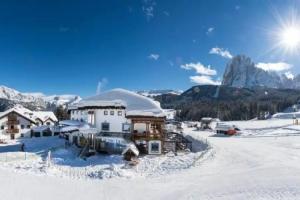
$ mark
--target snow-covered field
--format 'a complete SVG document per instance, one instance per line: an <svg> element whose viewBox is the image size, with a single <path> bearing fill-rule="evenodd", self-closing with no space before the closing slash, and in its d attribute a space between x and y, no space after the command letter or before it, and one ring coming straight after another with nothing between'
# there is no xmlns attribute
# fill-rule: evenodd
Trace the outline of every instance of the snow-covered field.
<svg viewBox="0 0 300 200"><path fill-rule="evenodd" d="M15 166L20 161L0 162L0 181L1 195L1 199L12 200L17 199L24 200L47 199L45 200L64 199L127 199L225 199L300 199L300 126L293 126L291 120L268 120L266 121L255 121L231 122L246 130L241 135L234 137L214 137L214 133L206 131L195 131L189 128L184 128L184 134L193 137L195 145L203 145L203 142L197 143L198 138L209 142L208 150L191 153L183 153L177 156L171 154L160 156L146 156L142 158L138 167L126 169L126 164L119 156L91 158L86 161L77 161L71 149L64 149L59 142L51 141L57 145L53 150L51 167L45 166L45 159L28 158L27 168L22 169ZM101 166L112 173L122 173L126 175L114 174L109 178L86 178L86 172L77 174L78 176L67 175L68 171L61 172L65 167L80 170L85 169L89 172L97 172ZM32 153L39 152L40 148L36 148ZM60 177L58 171L66 176ZM93 166L83 164L91 162Z"/></svg>
<svg viewBox="0 0 300 200"><path fill-rule="evenodd" d="M25 173L32 173L42 175L53 176L76 179L91 179L124 178L149 177L155 177L180 171L191 167L205 155L209 153L210 148L205 139L194 141L194 151L178 152L176 155L171 152L165 155L156 156L146 155L139 158L139 164L136 166L130 166L128 162L124 161L122 155L110 155L100 154L84 159L78 157L80 150L74 146L65 146L64 140L57 137L52 137L46 138L38 138L26 139L9 144L0 146L0 154L0 168L4 168ZM20 149L20 144L21 142L25 144L26 152L15 151Z"/></svg>

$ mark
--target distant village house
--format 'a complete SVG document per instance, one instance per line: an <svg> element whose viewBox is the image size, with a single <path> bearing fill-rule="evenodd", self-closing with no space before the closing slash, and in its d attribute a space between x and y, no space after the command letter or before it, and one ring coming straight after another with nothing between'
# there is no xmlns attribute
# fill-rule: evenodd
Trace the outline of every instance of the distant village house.
<svg viewBox="0 0 300 200"><path fill-rule="evenodd" d="M49 111L32 111L20 105L16 105L16 106L12 108L0 113L0 135L9 139L14 139L22 137L28 137L32 136L32 132L35 127L45 126L45 129L50 127L51 126L55 125L57 121L57 119L53 112Z"/></svg>

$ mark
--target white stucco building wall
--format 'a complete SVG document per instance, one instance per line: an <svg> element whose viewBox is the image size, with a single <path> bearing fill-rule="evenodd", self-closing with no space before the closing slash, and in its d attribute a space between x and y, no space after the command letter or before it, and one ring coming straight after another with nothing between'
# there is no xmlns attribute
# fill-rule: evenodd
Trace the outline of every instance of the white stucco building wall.
<svg viewBox="0 0 300 200"><path fill-rule="evenodd" d="M106 132L115 132L119 133L125 131L123 130L124 124L129 124L129 120L127 120L125 116L126 116L125 109L117 108L104 108L86 109L82 108L79 110L72 110L70 114L71 114L71 120L74 120L83 121L95 126L99 131Z"/></svg>

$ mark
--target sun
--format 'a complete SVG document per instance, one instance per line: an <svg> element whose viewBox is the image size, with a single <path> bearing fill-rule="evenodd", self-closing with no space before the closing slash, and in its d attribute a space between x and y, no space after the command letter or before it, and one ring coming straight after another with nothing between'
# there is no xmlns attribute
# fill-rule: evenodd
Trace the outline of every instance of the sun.
<svg viewBox="0 0 300 200"><path fill-rule="evenodd" d="M296 26L288 26L290 27L285 27L282 31L281 29L280 38L280 44L284 47L288 49L293 50L300 48L300 28Z"/></svg>
<svg viewBox="0 0 300 200"><path fill-rule="evenodd" d="M283 58L299 55L300 53L300 13L296 7L292 7L284 12L273 9L273 15L274 19L273 28L269 27L264 29L266 33L270 40L270 48L268 48L264 54L272 54L272 56L279 56Z"/></svg>

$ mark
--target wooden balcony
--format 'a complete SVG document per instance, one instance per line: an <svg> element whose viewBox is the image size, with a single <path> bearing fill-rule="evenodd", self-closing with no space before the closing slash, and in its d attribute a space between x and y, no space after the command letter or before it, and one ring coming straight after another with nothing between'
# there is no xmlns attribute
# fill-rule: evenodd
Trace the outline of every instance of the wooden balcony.
<svg viewBox="0 0 300 200"><path fill-rule="evenodd" d="M20 123L19 120L9 120L5 123L8 125L18 125Z"/></svg>
<svg viewBox="0 0 300 200"><path fill-rule="evenodd" d="M8 129L7 128L6 133L10 134L14 134L19 133L19 129Z"/></svg>
<svg viewBox="0 0 300 200"><path fill-rule="evenodd" d="M145 132L140 132L134 131L132 134L132 139L135 140L153 140L155 139L160 140L162 137L162 133L158 132L159 131L155 132L149 132L143 131Z"/></svg>

